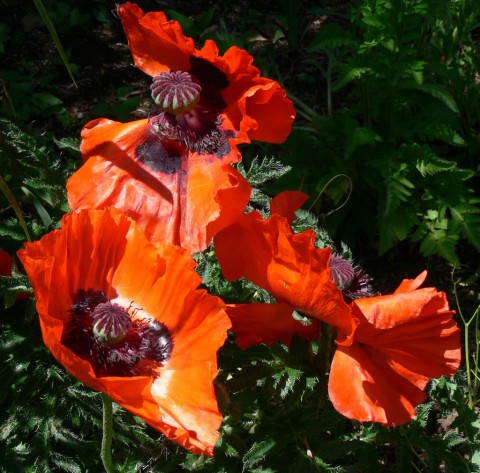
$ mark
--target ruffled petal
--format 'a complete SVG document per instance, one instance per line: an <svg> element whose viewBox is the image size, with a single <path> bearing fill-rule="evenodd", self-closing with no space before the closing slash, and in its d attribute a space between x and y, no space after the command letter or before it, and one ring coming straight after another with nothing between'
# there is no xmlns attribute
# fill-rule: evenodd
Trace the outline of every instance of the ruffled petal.
<svg viewBox="0 0 480 473"><path fill-rule="evenodd" d="M461 360L460 331L453 317L454 311L450 310L445 294L433 288L417 289L426 276L423 272L417 279L403 282L395 294L357 299L350 305L357 325L349 345L338 344L332 365L329 387L330 396L336 409L347 417L363 421L374 421L389 425L395 425L407 422L416 414L414 409L425 397L423 391L429 378L437 378L443 375L453 375L458 368Z"/></svg>
<svg viewBox="0 0 480 473"><path fill-rule="evenodd" d="M297 234L293 233L286 219L275 214L265 221L257 211L241 217L237 222L221 231L215 238L215 250L224 275L227 279L232 280L244 277L273 294L279 302L285 303L310 316L334 325L347 335L352 331L352 319L350 310L344 301L341 291L337 288L330 275L329 261L331 253L330 249L318 249L314 247L315 237L314 231L307 231Z"/></svg>
<svg viewBox="0 0 480 473"><path fill-rule="evenodd" d="M415 406L421 403L426 397L423 390L429 378L411 372L383 357L367 346L363 347L356 343L350 346L338 346L332 362L329 379L329 396L336 410L346 417L364 422L369 421L377 422L387 425L399 425L407 422L415 416Z"/></svg>
<svg viewBox="0 0 480 473"><path fill-rule="evenodd" d="M213 385L211 381L216 374L216 366L211 365L206 361L202 361L181 371L164 369L153 384L151 392L153 397L158 404L163 424L160 429L164 432L167 437L196 454L205 454L213 457L213 448L219 437L218 429L221 423L222 418L217 406Z"/></svg>
<svg viewBox="0 0 480 473"><path fill-rule="evenodd" d="M240 134L247 134L250 139L274 143L283 143L291 132L292 127L296 114L292 101L286 97L286 93L277 82L267 79L262 78L261 84L249 88L238 102L238 106L241 113L244 118L239 126Z"/></svg>
<svg viewBox="0 0 480 473"><path fill-rule="evenodd" d="M264 343L268 345L274 342L282 341L288 345L294 333L305 339L318 339L319 333L319 321L312 319L310 324L306 325L293 318L293 307L286 304L272 304L252 303L250 304L227 304L227 314L230 318L232 322L232 330L236 336L235 341L240 348L245 349L253 345Z"/></svg>
<svg viewBox="0 0 480 473"><path fill-rule="evenodd" d="M331 254L330 248L318 249L314 246L315 237L314 233L309 231L296 234L281 231L275 244L274 260L269 267L269 280L272 288L272 292L278 300L287 302L302 312L332 325L347 335L352 329L352 320L350 310L344 301L342 293L331 279L329 262ZM271 220L282 220L273 216Z"/></svg>
<svg viewBox="0 0 480 473"><path fill-rule="evenodd" d="M290 191L286 190L278 194L278 195L271 199L270 206L270 215L276 214L285 217L290 224L291 224L296 217L295 212L300 209L305 202L309 199L308 195L300 191Z"/></svg>
<svg viewBox="0 0 480 473"><path fill-rule="evenodd" d="M443 292L438 292L433 288L424 288L408 293L380 296L382 305L378 303L378 297L376 305L365 304L366 299L359 299L353 303L359 302L358 306L368 318L374 311L375 317L370 317L371 322L360 323L355 334L356 340L373 347L383 356L394 360L408 369L428 377L435 378L445 375L453 375L459 367L461 359L460 338L460 331L453 317L454 311L450 310L446 296ZM408 295L410 299L405 300ZM401 297L400 301L396 300Z"/></svg>
<svg viewBox="0 0 480 473"><path fill-rule="evenodd" d="M405 292L410 292L415 290L421 286L424 282L427 276L427 272L426 270L421 273L414 279L407 279L403 280L399 287L395 290L394 294Z"/></svg>
<svg viewBox="0 0 480 473"><path fill-rule="evenodd" d="M370 324L380 329L386 329L394 327L415 319L422 316L434 314L441 312L448 311L448 302L443 293L439 293L433 288L425 288L407 292L396 293L389 295L384 295L367 298L359 298L352 302L352 307L353 313L357 316L363 315ZM453 310L448 312L452 314Z"/></svg>
<svg viewBox="0 0 480 473"><path fill-rule="evenodd" d="M88 210L67 214L62 221L62 229L51 232L37 242L29 243L18 254L33 285L44 341L56 359L71 373L87 386L106 393L116 402L194 453L212 453L221 419L213 390L213 379L217 372L216 352L224 342L230 323L221 300L195 288L202 282L194 270L195 263L184 249L163 243L153 245L134 222L119 211L110 208L104 211ZM79 289L102 291L112 300L124 307L132 307L137 317L156 319L167 327L173 338L173 350L170 358L151 376L111 376L97 377L89 361L81 358L63 345L62 334L69 319L73 300ZM180 436L177 431L177 420L170 424L170 411L190 413L180 419L185 430ZM175 393L168 393L168 383L159 380L175 378ZM163 397L154 395L153 382L163 385ZM195 408L201 420L194 420ZM181 391L178 386L182 385L190 387ZM192 378L199 378L195 385Z"/></svg>
<svg viewBox="0 0 480 473"><path fill-rule="evenodd" d="M123 124L104 119L89 122L82 132L81 150L86 162L67 182L69 204L72 210L113 207L123 210L139 224L151 241L166 241L185 247L192 253L204 250L215 233L242 214L250 196L249 182L228 164L236 159L236 153L232 152L221 158L214 155L199 155L171 145L165 145L150 132L148 121L144 120Z"/></svg>
<svg viewBox="0 0 480 473"><path fill-rule="evenodd" d="M153 77L159 75L162 71L177 70L188 71L190 67L189 58L193 53L195 49L193 40L183 35L180 24L176 21L167 21L165 14L161 12L151 12L146 14L135 4L128 2L118 7L118 13L121 19L132 55L136 66L147 74Z"/></svg>

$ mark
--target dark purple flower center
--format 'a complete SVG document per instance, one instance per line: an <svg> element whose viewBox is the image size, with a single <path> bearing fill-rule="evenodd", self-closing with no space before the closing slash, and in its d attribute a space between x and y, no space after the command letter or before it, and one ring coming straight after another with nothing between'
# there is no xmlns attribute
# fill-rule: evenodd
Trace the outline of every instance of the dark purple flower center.
<svg viewBox="0 0 480 473"><path fill-rule="evenodd" d="M160 111L150 118L150 131L163 142L168 141L176 141L181 143L191 151L201 154L214 154L221 157L227 153L226 145L234 133L221 129L222 121L220 114L226 105L220 91L228 86L229 82L225 74L203 59L191 58L191 72L179 71L162 72L159 76L154 77L151 87L152 96Z"/></svg>
<svg viewBox="0 0 480 473"><path fill-rule="evenodd" d="M70 318L64 328L62 335L62 343L78 356L90 363L97 377L108 376L137 376L141 375L150 376L154 375L153 369L160 366L170 358L173 348L173 338L167 327L158 321L131 316L128 309L110 301L106 295L102 292L90 289L78 291L70 311Z"/></svg>

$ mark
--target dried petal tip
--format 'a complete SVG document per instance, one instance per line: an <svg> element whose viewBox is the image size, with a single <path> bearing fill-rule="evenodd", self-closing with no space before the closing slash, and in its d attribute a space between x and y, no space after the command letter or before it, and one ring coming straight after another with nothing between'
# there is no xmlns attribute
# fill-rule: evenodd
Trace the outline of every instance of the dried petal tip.
<svg viewBox="0 0 480 473"><path fill-rule="evenodd" d="M107 302L98 304L95 308L92 314L93 324L93 333L97 341L106 345L112 345L123 340L130 329L132 324L128 312L123 308L109 301Z"/></svg>
<svg viewBox="0 0 480 473"><path fill-rule="evenodd" d="M181 71L173 71L171 72L163 72L158 76L153 78L153 82L151 86L152 96L155 102L160 108L168 113L175 115L181 115L191 110L199 101L202 89L199 83L195 81L189 73Z"/></svg>

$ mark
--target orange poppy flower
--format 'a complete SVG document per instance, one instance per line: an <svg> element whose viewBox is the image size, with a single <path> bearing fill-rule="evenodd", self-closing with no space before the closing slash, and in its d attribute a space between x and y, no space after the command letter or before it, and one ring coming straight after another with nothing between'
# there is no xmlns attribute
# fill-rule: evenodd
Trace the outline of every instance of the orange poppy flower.
<svg viewBox="0 0 480 473"><path fill-rule="evenodd" d="M223 343L230 324L221 300L195 288L202 282L194 270L195 263L184 249L168 244L151 244L134 221L114 209L88 210L67 214L62 221L62 228L46 235L39 241L27 244L18 254L33 285L44 342L56 359L72 374L90 388L106 393L116 402L163 433L169 438L194 453L212 455L221 421L214 392L213 380L217 372L216 352Z"/></svg>
<svg viewBox="0 0 480 473"><path fill-rule="evenodd" d="M413 280L404 280L394 294L357 299L351 303L352 314L358 324L352 337L347 342L344 335L340 334L330 373L329 384L329 396L336 410L349 418L361 421L373 421L388 425L399 425L407 422L415 416L415 407L426 399L423 391L429 379L447 375L453 375L459 366L461 357L459 330L452 316L445 294L430 287L419 289L426 276L425 272Z"/></svg>
<svg viewBox="0 0 480 473"><path fill-rule="evenodd" d="M260 213L255 211L244 215L231 225L219 232L215 238L215 250L224 275L229 281L244 277L271 293L279 304L277 313L272 309L261 308L260 304L250 305L241 312L245 318L248 310L250 323L246 323L246 319L241 320L237 306L227 306L227 312L232 320L232 330L237 334L237 343L241 346L249 346L253 340L273 341L273 335L280 326L288 328L282 335L283 340L290 330L307 338L318 337L318 320L324 321L339 328L348 334L352 327L352 319L348 305L344 302L342 294L332 279L329 265L331 253L329 248L321 249L315 248L315 234L312 229L295 235L288 222L293 218L293 207L302 203L299 193L282 194L272 200L271 207L272 214L269 219L263 219ZM317 320L307 329L301 323L291 317L294 309ZM283 317L286 317L290 325L284 325ZM253 323L254 317L258 317L257 323ZM289 311L285 310L285 305L289 307Z"/></svg>
<svg viewBox="0 0 480 473"><path fill-rule="evenodd" d="M250 196L250 186L243 176L230 166L233 154L229 153L222 158L211 154L200 154L188 151L184 146L174 142L162 142L150 132L148 119L124 124L105 119L89 122L82 131L81 152L86 163L67 181L68 201L72 210L113 207L120 209L136 221L151 241L166 241L186 248L191 253L204 250L218 230L231 222L244 211Z"/></svg>
<svg viewBox="0 0 480 473"><path fill-rule="evenodd" d="M153 78L152 94L156 102L165 112L151 119L153 128L161 128L157 132L171 136L198 132L202 128L220 129L233 131L234 142L243 142L252 139L276 143L284 142L290 132L295 115L293 105L277 82L260 76L260 70L252 65L253 58L244 50L232 46L221 57L215 43L208 39L202 49L196 48L192 39L183 35L180 24L175 21L168 21L163 12L144 13L136 4L126 3L119 6L118 10L136 66ZM167 87L167 83L173 83L175 87ZM173 111L172 107L178 108L181 112Z"/></svg>
<svg viewBox="0 0 480 473"><path fill-rule="evenodd" d="M194 47L193 40L183 35L178 21L167 21L164 12L144 13L136 4L124 3L118 10L136 66L153 78L151 92L157 108L150 118L124 124L102 119L92 121L83 129L81 149L85 165L67 181L68 198L71 209L117 207L134 218L152 241L168 241L186 248L192 253L205 249L216 232L231 222L244 211L250 195L250 184L230 165L241 158L235 144L254 139L277 143L284 141L290 132L295 115L293 105L277 82L261 77L258 69L252 65L252 57L245 51L233 46L221 57L214 42L209 39L201 50Z"/></svg>

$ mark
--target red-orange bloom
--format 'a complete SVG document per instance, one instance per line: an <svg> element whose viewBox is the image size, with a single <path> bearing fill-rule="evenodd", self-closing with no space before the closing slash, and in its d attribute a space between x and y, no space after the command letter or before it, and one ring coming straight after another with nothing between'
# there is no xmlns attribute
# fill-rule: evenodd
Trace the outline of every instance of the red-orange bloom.
<svg viewBox="0 0 480 473"><path fill-rule="evenodd" d="M200 154L192 152L175 142L162 142L149 131L149 123L147 119L124 124L104 119L89 122L82 131L81 150L85 163L67 182L69 206L74 210L112 207L119 208L136 221L151 241L166 241L186 248L191 253L204 250L216 232L242 214L250 196L250 187L247 181L230 165L235 155L229 153L222 158L211 154Z"/></svg>
<svg viewBox="0 0 480 473"><path fill-rule="evenodd" d="M183 35L180 24L175 21L167 21L165 14L161 12L144 13L136 4L126 3L119 6L118 10L136 66L155 80L165 74L180 72L192 77L193 82L200 85L199 99L189 85L187 93L176 97L180 102L194 100L195 106L192 110L193 114L202 113L213 113L221 123L221 129L234 131L235 141L246 141L252 139L276 143L284 142L290 132L295 115L293 105L277 82L260 76L260 72L252 63L253 59L246 51L234 46L229 49L220 57L216 44L211 40L207 40L201 50L196 48L192 39ZM167 94L161 92L161 98L157 98L156 88L152 84L152 92L156 101L161 106ZM180 78L175 78L178 85Z"/></svg>
<svg viewBox="0 0 480 473"><path fill-rule="evenodd" d="M261 304L249 305L239 311L238 306L227 307L227 312L232 320L232 330L237 334L237 343L242 347L250 346L255 340L270 342L280 338L288 340L292 333L298 333L307 338L318 337L318 320L326 322L339 328L348 334L351 329L352 321L349 309L343 298L342 293L336 286L331 277L329 264L331 253L330 249L319 249L315 247L315 234L312 229L298 234L293 233L288 220L293 218L293 207L300 205L303 199L297 199L299 193L281 194L272 201L271 208L274 212L269 219L263 219L260 213L254 212L244 215L240 219L217 234L215 238L215 250L224 275L229 281L244 277L271 293L279 304L277 312L274 308L261 308ZM294 310L314 318L313 324L307 328L291 317ZM278 337L274 337L280 327L286 328ZM252 322L257 316L257 324ZM298 327L303 327L303 331L299 331ZM287 319L290 325L285 325Z"/></svg>
<svg viewBox="0 0 480 473"><path fill-rule="evenodd" d="M357 299L351 303L352 314L358 324L352 338L345 342L345 337L340 334L330 373L329 384L329 394L334 407L346 417L362 421L373 421L388 425L399 425L407 422L415 416L415 407L426 399L423 391L429 379L447 375L453 375L459 366L461 357L459 330L452 316L445 294L430 287L418 289L427 276L425 271L414 280L404 280L394 294Z"/></svg>
<svg viewBox="0 0 480 473"><path fill-rule="evenodd" d="M152 77L151 93L157 107L149 118L123 124L104 119L91 121L83 130L81 149L85 164L67 183L69 205L73 209L117 207L136 220L152 241L168 241L186 248L192 253L205 249L216 232L230 223L243 212L250 196L250 184L230 165L241 158L235 144L255 139L277 143L284 141L289 134L295 114L292 103L277 82L261 77L258 69L252 65L252 57L245 51L233 46L221 57L214 42L209 39L201 50L194 47L193 40L183 35L179 23L167 20L163 12L144 13L136 4L126 3L118 8L135 64Z"/></svg>
<svg viewBox="0 0 480 473"><path fill-rule="evenodd" d="M104 211L90 210L67 214L62 221L62 228L46 235L39 241L27 244L18 254L33 285L44 341L56 359L71 373L90 388L106 393L116 402L192 452L212 455L221 420L214 393L213 380L217 372L216 352L223 343L230 324L222 301L197 288L201 281L194 269L195 263L184 249L168 244L152 244L133 221L113 208Z"/></svg>

